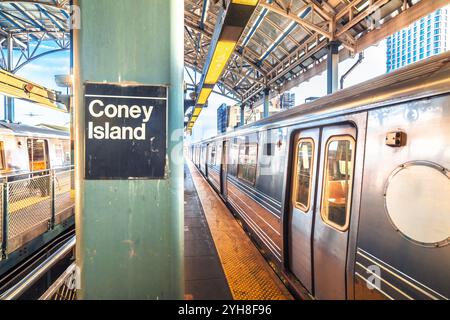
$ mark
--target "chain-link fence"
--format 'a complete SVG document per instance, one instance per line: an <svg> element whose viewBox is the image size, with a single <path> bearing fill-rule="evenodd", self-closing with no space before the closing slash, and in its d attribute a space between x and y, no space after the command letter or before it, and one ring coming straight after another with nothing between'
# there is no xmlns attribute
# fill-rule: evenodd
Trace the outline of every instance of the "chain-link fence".
<svg viewBox="0 0 450 320"><path fill-rule="evenodd" d="M54 178L54 189L55 211L56 215L58 215L69 209L73 207L74 204L73 199L73 192L71 192L74 172L73 169L69 171L62 171L55 173Z"/></svg>
<svg viewBox="0 0 450 320"><path fill-rule="evenodd" d="M5 178L1 188L1 207L0 226L2 226L0 237L3 257L18 248L22 245L51 229L55 226L56 217L62 213L73 215L74 200L72 196L73 167L66 167L55 170L49 170L37 172L19 176ZM2 200L7 198L7 203Z"/></svg>

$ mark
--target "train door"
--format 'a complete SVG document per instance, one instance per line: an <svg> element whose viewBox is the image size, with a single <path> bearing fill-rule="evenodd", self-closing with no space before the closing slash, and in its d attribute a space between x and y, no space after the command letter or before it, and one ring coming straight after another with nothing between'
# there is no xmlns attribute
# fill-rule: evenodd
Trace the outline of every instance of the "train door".
<svg viewBox="0 0 450 320"><path fill-rule="evenodd" d="M207 149L206 145L202 145L201 148L200 169L201 171L206 177L207 157Z"/></svg>
<svg viewBox="0 0 450 320"><path fill-rule="evenodd" d="M313 129L299 132L295 135L294 144L294 156L292 168L292 191L290 215L288 219L290 225L289 240L289 265L290 269L308 291L312 293L313 282L312 273L313 262L312 255L312 240L314 217L315 184L317 173L318 154L320 137L320 129Z"/></svg>
<svg viewBox="0 0 450 320"><path fill-rule="evenodd" d="M200 168L200 152L199 147L197 144L195 147L195 165L198 167L196 168Z"/></svg>
<svg viewBox="0 0 450 320"><path fill-rule="evenodd" d="M30 169L33 172L46 170L50 168L50 164L48 154L49 154L48 149L48 141L41 139L28 139L27 141L28 153L29 157Z"/></svg>
<svg viewBox="0 0 450 320"><path fill-rule="evenodd" d="M356 141L356 129L348 124L339 126L327 127L322 129L320 152L321 156L317 190L318 194L316 202L313 242L314 280L314 296L319 299L334 299L339 300L346 299L346 268L353 182Z"/></svg>
<svg viewBox="0 0 450 320"><path fill-rule="evenodd" d="M208 178L208 172L209 172L208 168L208 164L210 161L210 144L207 144L205 147L204 165L204 173L206 178Z"/></svg>
<svg viewBox="0 0 450 320"><path fill-rule="evenodd" d="M220 166L220 173L221 171L220 178L221 195L225 198L227 197L227 181L228 161L228 155L229 141L224 140L222 146L222 154Z"/></svg>
<svg viewBox="0 0 450 320"><path fill-rule="evenodd" d="M349 228L350 222L350 207L352 195L356 133L355 128L349 125L310 129L301 131L295 135L293 154L290 210L288 219L289 223L289 266L291 271L308 291L318 299L346 299L346 270Z"/></svg>

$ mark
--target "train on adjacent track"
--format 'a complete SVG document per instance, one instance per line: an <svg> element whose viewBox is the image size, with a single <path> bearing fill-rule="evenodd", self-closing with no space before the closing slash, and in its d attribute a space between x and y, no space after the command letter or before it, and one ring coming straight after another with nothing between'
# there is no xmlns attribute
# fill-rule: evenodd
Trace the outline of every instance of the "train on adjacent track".
<svg viewBox="0 0 450 320"><path fill-rule="evenodd" d="M70 166L71 164L71 149L70 134L66 132L14 123L0 122L0 176L15 179L20 179L32 172L41 172L47 170Z"/></svg>
<svg viewBox="0 0 450 320"><path fill-rule="evenodd" d="M321 299L449 299L450 293L450 53L446 53L286 111L214 138L190 144L188 148L189 157L244 226L299 297Z"/></svg>

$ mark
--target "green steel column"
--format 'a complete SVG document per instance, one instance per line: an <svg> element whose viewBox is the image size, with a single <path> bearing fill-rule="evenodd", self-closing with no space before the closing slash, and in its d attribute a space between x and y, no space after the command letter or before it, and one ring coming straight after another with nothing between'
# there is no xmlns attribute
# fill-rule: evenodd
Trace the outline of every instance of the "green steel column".
<svg viewBox="0 0 450 320"><path fill-rule="evenodd" d="M270 105L270 90L271 89L268 88L264 89L264 93L263 108L263 117L265 118L269 117Z"/></svg>
<svg viewBox="0 0 450 320"><path fill-rule="evenodd" d="M245 104L241 104L240 109L240 125L238 126L244 126L245 124L245 112L246 104L244 103Z"/></svg>
<svg viewBox="0 0 450 320"><path fill-rule="evenodd" d="M183 69L184 0L80 0L74 3L81 8L81 29L75 30L74 56L76 111L76 187L77 263L81 275L79 295L80 299L182 299L184 294L183 267ZM168 127L168 165L169 179L158 181L83 181L84 163L84 111L82 85L84 81L154 84L169 84Z"/></svg>

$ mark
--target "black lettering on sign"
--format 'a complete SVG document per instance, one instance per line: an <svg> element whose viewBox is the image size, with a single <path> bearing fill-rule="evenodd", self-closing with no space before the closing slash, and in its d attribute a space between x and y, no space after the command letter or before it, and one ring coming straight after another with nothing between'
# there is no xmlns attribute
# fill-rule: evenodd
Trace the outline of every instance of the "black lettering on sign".
<svg viewBox="0 0 450 320"><path fill-rule="evenodd" d="M130 85L122 85L98 83L85 83L85 90L85 179L90 180L125 179L165 179L167 144L167 107L168 89L164 86Z"/></svg>

